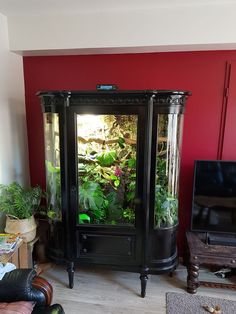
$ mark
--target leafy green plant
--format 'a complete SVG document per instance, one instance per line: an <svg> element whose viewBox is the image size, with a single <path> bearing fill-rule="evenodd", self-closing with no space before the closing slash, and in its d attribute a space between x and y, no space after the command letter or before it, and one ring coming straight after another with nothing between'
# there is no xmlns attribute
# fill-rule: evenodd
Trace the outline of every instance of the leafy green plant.
<svg viewBox="0 0 236 314"><path fill-rule="evenodd" d="M41 203L42 191L39 186L34 187L24 188L16 182L6 185L0 184L0 210L13 217L21 219L25 219L31 217L39 209L40 201Z"/></svg>
<svg viewBox="0 0 236 314"><path fill-rule="evenodd" d="M128 208L123 211L123 216L125 220L126 221L128 222L126 223L133 224L135 220L135 213L133 208Z"/></svg>
<svg viewBox="0 0 236 314"><path fill-rule="evenodd" d="M107 223L116 224L116 223L121 221L123 216L123 208L121 203L116 192L113 191L108 194L106 199L107 199L108 204L107 202L106 213L106 219Z"/></svg>
<svg viewBox="0 0 236 314"><path fill-rule="evenodd" d="M47 177L47 181L46 192L44 193L44 197L46 201L46 215L51 219L60 219L61 217L61 184L60 167L57 167L53 166L52 162L46 160L45 165L46 163Z"/></svg>
<svg viewBox="0 0 236 314"><path fill-rule="evenodd" d="M110 166L116 161L117 157L117 153L114 151L108 151L110 152L105 152L100 154L100 155L97 156L97 159L100 165L103 166L109 167Z"/></svg>
<svg viewBox="0 0 236 314"><path fill-rule="evenodd" d="M166 188L159 185L156 185L156 197L155 212L156 224L158 228L163 227L169 227L175 225L177 222L177 214L178 202L177 198L170 196Z"/></svg>
<svg viewBox="0 0 236 314"><path fill-rule="evenodd" d="M87 181L82 184L79 188L79 200L81 211L81 213L85 213L91 218L92 222L98 221L103 219L105 214L104 209L106 207L107 203L106 199L100 186L98 183Z"/></svg>
<svg viewBox="0 0 236 314"><path fill-rule="evenodd" d="M156 181L155 202L155 219L157 228L166 227L174 226L177 222L178 214L177 210L178 208L178 199L171 194L168 187L168 179L166 173L166 159L158 157L157 160Z"/></svg>
<svg viewBox="0 0 236 314"><path fill-rule="evenodd" d="M134 202L136 190L136 153L135 148L125 145L125 141L119 138L117 152L112 151L106 151L98 155L94 154L94 150L90 148L94 155L79 156L79 176L81 181L79 195L80 210L79 217L79 223L96 223L101 223L105 224L134 223ZM100 218L97 212L100 209L102 213ZM88 217L83 215L85 213L91 217L90 221ZM95 201L96 206L93 205ZM93 192L96 190L95 195ZM101 194L103 197L100 199ZM104 201L101 200L104 197Z"/></svg>

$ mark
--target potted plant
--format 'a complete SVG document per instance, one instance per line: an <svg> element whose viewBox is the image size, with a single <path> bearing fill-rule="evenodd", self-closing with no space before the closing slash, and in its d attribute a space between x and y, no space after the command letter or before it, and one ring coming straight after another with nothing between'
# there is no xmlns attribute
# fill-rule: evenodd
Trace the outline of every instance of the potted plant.
<svg viewBox="0 0 236 314"><path fill-rule="evenodd" d="M39 206L41 201L42 191L39 186L26 188L22 187L19 183L15 182L8 185L0 184L0 211L6 212L6 223L5 232L10 233L19 233L25 242L29 242L35 238L36 232L36 223L34 217L35 212L39 209Z"/></svg>

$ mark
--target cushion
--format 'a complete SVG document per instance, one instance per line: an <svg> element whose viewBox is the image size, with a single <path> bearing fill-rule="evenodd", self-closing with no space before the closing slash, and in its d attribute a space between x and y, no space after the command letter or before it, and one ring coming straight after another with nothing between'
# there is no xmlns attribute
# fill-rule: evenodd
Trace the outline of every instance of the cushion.
<svg viewBox="0 0 236 314"><path fill-rule="evenodd" d="M16 302L6 303L0 302L0 313L3 314L31 314L33 310L34 306L35 303L30 301L18 301L20 302Z"/></svg>

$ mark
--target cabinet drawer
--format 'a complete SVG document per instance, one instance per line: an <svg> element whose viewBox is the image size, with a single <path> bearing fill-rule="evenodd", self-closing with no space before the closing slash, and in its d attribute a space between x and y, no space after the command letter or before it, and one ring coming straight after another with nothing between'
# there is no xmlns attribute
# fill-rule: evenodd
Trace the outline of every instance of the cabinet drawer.
<svg viewBox="0 0 236 314"><path fill-rule="evenodd" d="M100 256L100 255L104 257L104 255L109 256L131 257L134 253L135 236L131 235L115 235L99 234L95 234L81 233L79 238L80 244L80 255L95 255Z"/></svg>

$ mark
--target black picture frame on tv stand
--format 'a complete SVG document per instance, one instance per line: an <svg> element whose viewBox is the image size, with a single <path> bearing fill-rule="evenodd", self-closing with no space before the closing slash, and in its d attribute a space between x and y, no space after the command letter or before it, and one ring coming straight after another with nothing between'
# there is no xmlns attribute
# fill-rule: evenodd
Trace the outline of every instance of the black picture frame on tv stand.
<svg viewBox="0 0 236 314"><path fill-rule="evenodd" d="M191 230L193 231L206 233L206 243L213 245L221 245L236 246L236 161L208 160L195 160L194 170L193 191L191 217Z"/></svg>

